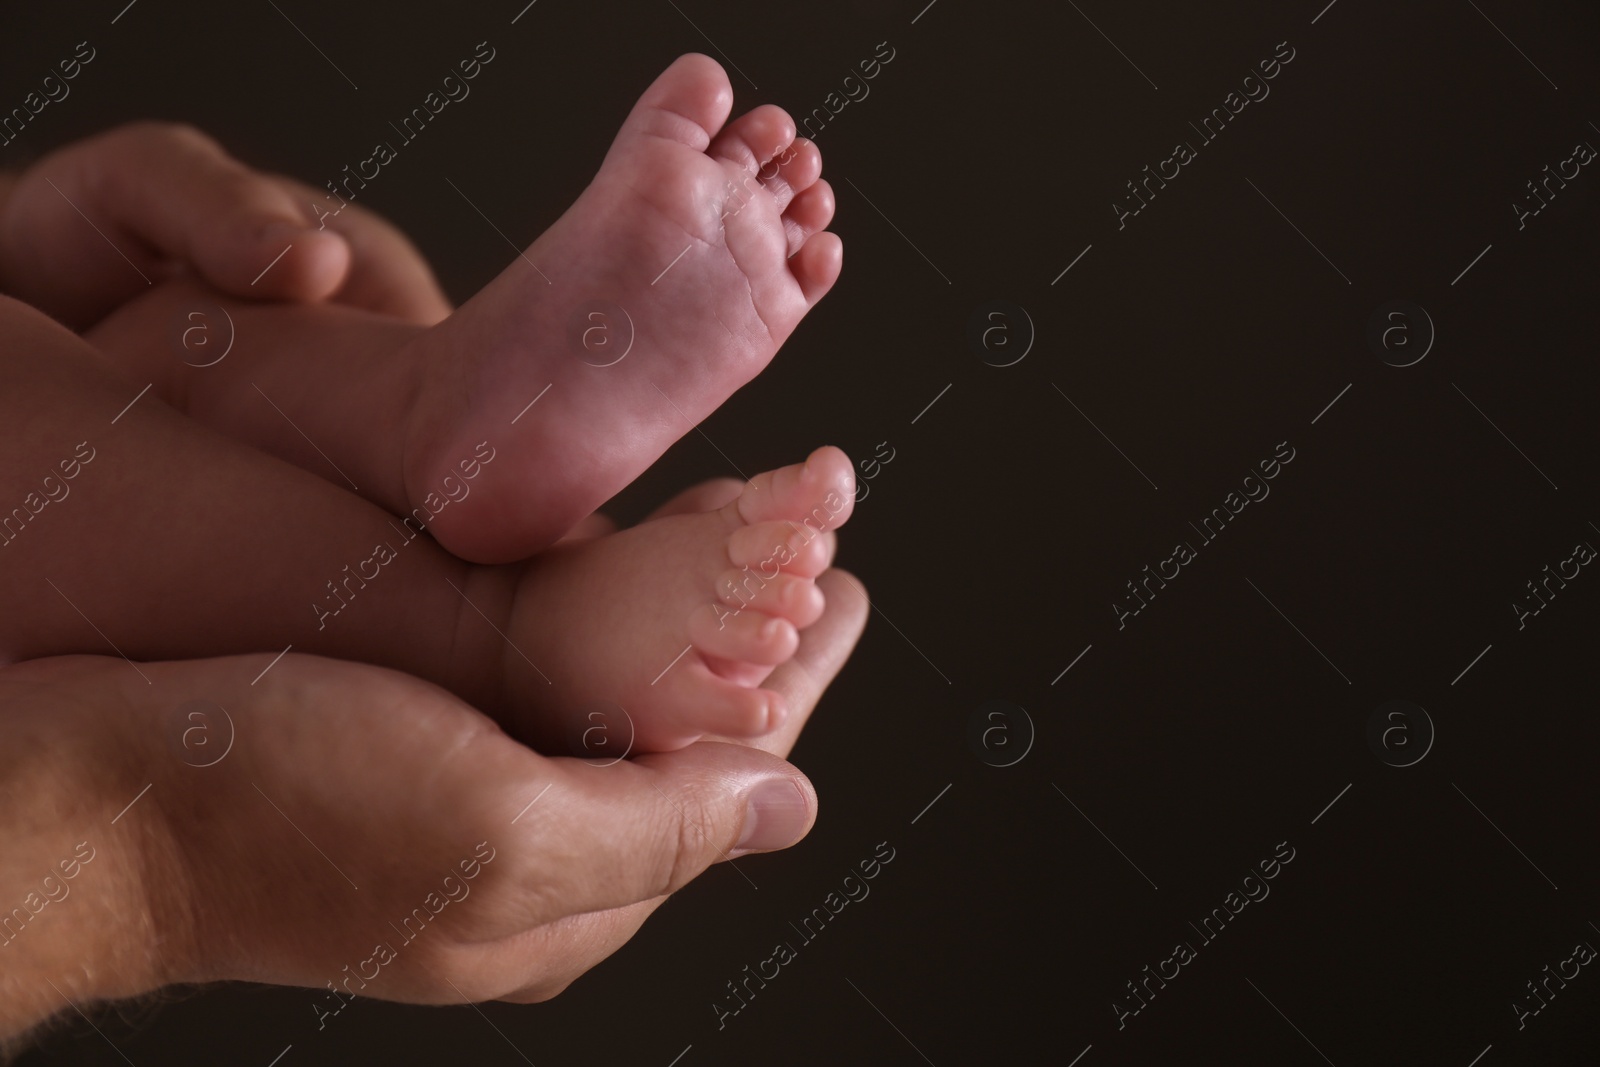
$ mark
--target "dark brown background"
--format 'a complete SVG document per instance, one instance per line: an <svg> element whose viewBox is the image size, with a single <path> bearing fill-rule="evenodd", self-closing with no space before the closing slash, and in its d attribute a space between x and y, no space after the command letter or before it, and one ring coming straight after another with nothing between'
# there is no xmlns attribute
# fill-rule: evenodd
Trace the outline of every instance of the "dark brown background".
<svg viewBox="0 0 1600 1067"><path fill-rule="evenodd" d="M879 612L794 756L820 789L823 814L808 841L783 855L711 872L661 910L635 941L552 1004L425 1009L359 1001L318 1033L309 992L223 988L99 1025L133 1064L260 1064L382 1063L860 1063L1055 1063L1450 1064L1594 1063L1600 979L1589 967L1519 1033L1511 1001L1582 939L1597 945L1595 642L1600 580L1586 571L1520 633L1510 605L1526 581L1600 534L1595 457L1596 167L1588 167L1521 233L1510 205L1541 169L1600 139L1593 4L1307 2L976 4L960 0L754 5L705 0L591 3L503 2L336 4L151 0L98 0L65 10L9 4L0 45L0 104L10 107L83 38L100 55L0 163L135 117L186 119L211 131L247 160L320 182L356 160L480 40L499 57L372 185L365 199L413 234L459 299L507 265L510 249L445 182L450 177L515 241L531 241L583 188L633 97L679 52L726 50L741 109L766 100L809 111L885 39L897 57L820 135L848 253L844 279L763 376L702 426L743 470L783 463L826 441L865 457L883 440L896 450L848 531L842 558L873 590ZM710 1003L884 839L898 858L749 1008L718 1032ZM1283 440L1297 458L1146 610L1119 633L1110 603ZM1109 204L1283 40L1297 58L1148 208L1119 232ZM1297 856L1227 931L1119 1033L1113 1001L1282 840ZM1396 697L1426 707L1438 735L1425 760L1404 770L1384 765L1365 740L1373 710ZM1368 316L1395 298L1425 306L1439 337L1421 364L1387 367L1366 344ZM995 298L1025 307L1038 336L1022 363L995 369L968 346L969 319ZM1025 707L1038 738L1014 767L988 767L969 742L969 720L992 698ZM732 471L692 433L618 504L625 518L691 481ZM123 1058L82 1025L52 1039L25 1063L122 1064ZM285 15L361 88L354 90Z"/></svg>

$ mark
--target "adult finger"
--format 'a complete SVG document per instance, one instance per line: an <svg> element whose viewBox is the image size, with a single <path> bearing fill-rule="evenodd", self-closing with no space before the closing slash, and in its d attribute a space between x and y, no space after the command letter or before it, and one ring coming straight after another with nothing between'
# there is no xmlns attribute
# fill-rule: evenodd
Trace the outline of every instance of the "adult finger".
<svg viewBox="0 0 1600 1067"><path fill-rule="evenodd" d="M159 123L133 123L69 147L55 160L45 159L35 169L72 202L60 206L75 215L78 210L131 241L130 256L137 253L189 263L214 286L233 295L271 299L318 300L329 296L343 284L351 262L351 250L342 236L319 229L311 206L267 175L256 173L229 155L216 141L193 127Z"/></svg>
<svg viewBox="0 0 1600 1067"><path fill-rule="evenodd" d="M352 261L347 277L332 299L346 305L394 316L422 325L434 325L450 314L452 307L423 256L405 234L382 216L350 201L341 206L324 192L291 178L278 177L279 185L316 212L328 229L341 235L352 248Z"/></svg>
<svg viewBox="0 0 1600 1067"><path fill-rule="evenodd" d="M509 883L502 886L509 919L526 929L573 914L611 909L673 893L719 860L790 847L806 834L814 822L817 803L814 787L797 769L771 754L743 746L704 741L675 752L654 754L606 766L570 759L548 760L549 792L522 820L527 844L504 850L517 858L505 868Z"/></svg>

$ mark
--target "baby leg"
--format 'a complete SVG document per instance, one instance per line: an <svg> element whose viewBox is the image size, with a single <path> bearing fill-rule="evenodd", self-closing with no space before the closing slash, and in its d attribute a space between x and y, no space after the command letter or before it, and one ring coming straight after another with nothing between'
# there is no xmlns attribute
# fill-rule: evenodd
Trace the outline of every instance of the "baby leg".
<svg viewBox="0 0 1600 1067"><path fill-rule="evenodd" d="M817 577L827 568L856 491L850 461L836 449L820 449L807 461L679 505L633 529L555 548L521 566L473 566L451 556L423 533L432 516L426 508L397 519L330 482L202 427L107 371L83 341L24 305L0 299L0 435L8 462L0 474L0 563L13 578L0 586L0 663L60 654L118 652L129 660L129 685L139 685L139 660L297 650L398 668L442 685L500 719L516 736L591 755L677 748L707 734L749 739L781 727L785 712L778 694L760 688L772 669L793 656L799 633L824 611ZM487 441L462 463L452 481L464 487L498 459ZM594 749L596 708L603 726L614 712L631 726L610 748Z"/></svg>
<svg viewBox="0 0 1600 1067"><path fill-rule="evenodd" d="M396 514L406 514L430 492L441 493L455 486L432 485L412 501L397 487L409 415L422 370L407 354L407 343L427 330L410 322L341 305L261 303L228 297L195 278L164 282L118 310L84 335L125 377L209 428L262 450L351 491Z"/></svg>
<svg viewBox="0 0 1600 1067"><path fill-rule="evenodd" d="M204 404L222 395L209 380L179 406L194 416L225 421L234 433L257 424L232 421L241 404L253 404L252 419L291 419L327 456L316 462L274 422L271 439L297 447L312 470L371 462L371 476L349 475L362 491L393 512L406 513L457 475L460 458L485 439L501 441L514 459L483 472L479 491L438 516L432 531L453 553L478 562L501 562L525 557L549 545L651 465L668 447L757 374L839 276L841 245L824 231L835 205L815 144L797 137L794 120L775 107L761 107L729 122L733 91L722 69L703 55L679 59L647 90L623 125L594 181L569 211L489 285L443 322L425 332L371 329L359 344L354 332L331 343L326 331L309 350L267 345L248 388L228 394L227 416ZM96 331L94 342L127 361L174 359L171 350L149 354L176 331L170 316L141 302ZM237 344L246 344L254 325L234 322ZM258 392L282 409L270 413Z"/></svg>
<svg viewBox="0 0 1600 1067"><path fill-rule="evenodd" d="M0 432L5 460L0 489L0 663L64 653L120 653L133 661L287 649L398 667L441 684L487 710L499 706L501 640L495 628L508 610L516 575L510 569L466 566L417 533L418 521L404 522L320 478L203 428L110 372L89 345L37 311L0 297Z"/></svg>

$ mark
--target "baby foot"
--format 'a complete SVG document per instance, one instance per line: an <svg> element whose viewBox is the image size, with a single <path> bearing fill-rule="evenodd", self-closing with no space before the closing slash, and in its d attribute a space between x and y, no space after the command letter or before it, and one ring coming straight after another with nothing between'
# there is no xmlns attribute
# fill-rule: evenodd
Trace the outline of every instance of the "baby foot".
<svg viewBox="0 0 1600 1067"><path fill-rule="evenodd" d="M461 557L485 563L521 559L548 545L641 473L671 445L760 371L839 275L842 247L838 237L820 232L833 217L834 201L813 142L795 139L795 122L777 106L761 106L724 126L732 104L732 88L719 64L700 54L677 59L647 90L623 125L594 181L564 215L503 273L447 321L411 342L409 356L421 367L406 433L403 462L405 496L421 505L484 440L514 459L484 468L471 496L440 512L430 528L441 543Z"/></svg>
<svg viewBox="0 0 1600 1067"><path fill-rule="evenodd" d="M795 654L800 630L820 618L826 605L814 579L829 567L835 551L835 531L852 514L855 486L851 464L838 448L824 447L799 464L758 475L730 498L726 483L712 483L686 494L657 517L618 533L558 544L526 564L514 594L504 659L510 707L532 707L533 715L506 724L516 736L533 738L546 750L601 756L678 749L707 735L741 739L760 736L780 725L787 712L778 694L759 688L772 670ZM574 744L591 723L604 727L606 748ZM686 514L679 510L716 500L727 501L713 510Z"/></svg>

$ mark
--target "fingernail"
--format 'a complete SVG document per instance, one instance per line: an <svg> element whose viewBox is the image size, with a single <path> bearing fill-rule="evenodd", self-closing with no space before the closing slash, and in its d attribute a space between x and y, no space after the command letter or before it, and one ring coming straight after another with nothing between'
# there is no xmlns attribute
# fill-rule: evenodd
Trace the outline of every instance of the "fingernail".
<svg viewBox="0 0 1600 1067"><path fill-rule="evenodd" d="M748 795L745 822L741 836L734 851L760 851L787 848L799 839L809 819L807 799L793 780L785 778L763 780Z"/></svg>

